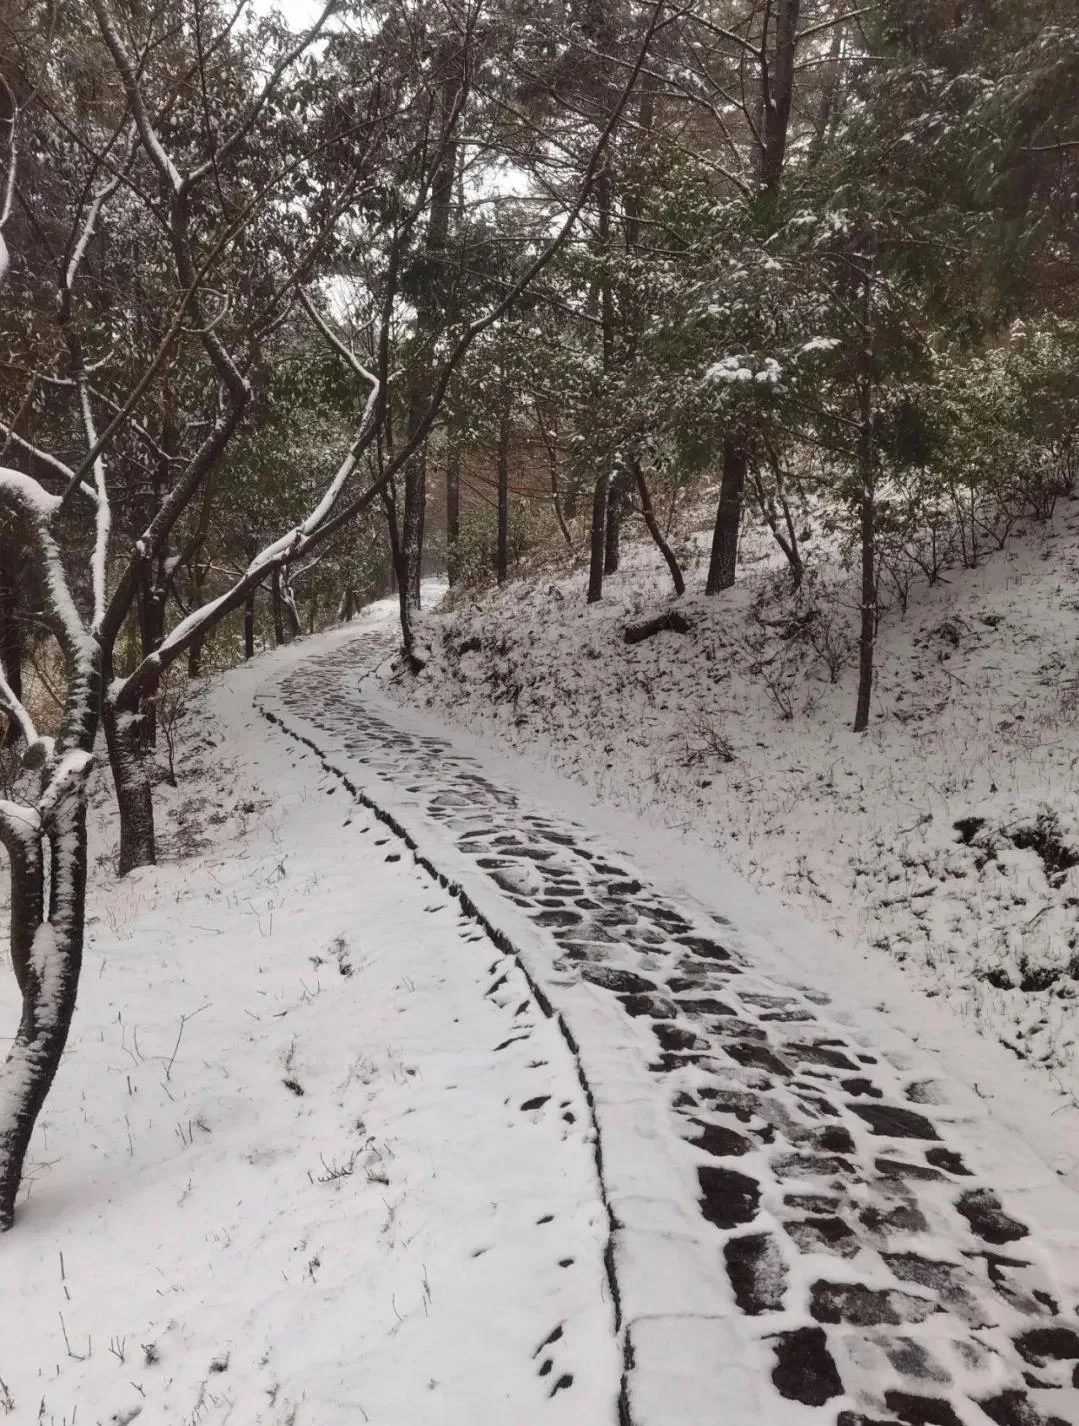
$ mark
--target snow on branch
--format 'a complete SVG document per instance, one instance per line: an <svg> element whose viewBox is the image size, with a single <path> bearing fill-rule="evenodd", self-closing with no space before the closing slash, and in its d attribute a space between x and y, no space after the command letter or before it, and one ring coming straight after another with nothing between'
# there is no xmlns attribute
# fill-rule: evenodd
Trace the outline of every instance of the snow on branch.
<svg viewBox="0 0 1079 1426"><path fill-rule="evenodd" d="M63 286L68 293L74 285L77 273L89 244L94 235L101 211L107 201L119 187L122 177L118 174L93 195L85 220L74 244L64 273Z"/></svg>
<svg viewBox="0 0 1079 1426"><path fill-rule="evenodd" d="M53 518L62 506L62 498L48 492L33 478L5 467L0 467L0 510L6 509L22 519L38 548L49 604L60 625L62 642L80 669L86 666L88 656L92 656L89 639L71 592L64 569L59 547L52 530Z"/></svg>
<svg viewBox="0 0 1079 1426"><path fill-rule="evenodd" d="M366 509L425 440L441 406L452 374L476 339L508 311L559 252L576 225L599 171L610 139L636 85L660 21L665 0L656 0L627 80L596 139L574 199L557 231L536 257L527 264L503 297L463 330L449 351L424 414L408 442L400 449L372 485L334 512L340 493L378 432L379 420L370 418L377 412L382 385L329 330L324 330L302 290L300 300L334 347L372 383L357 436L322 497L305 520L260 551L228 591L195 610L174 627L154 652L146 657L125 680L117 680L108 692L116 711L131 711L139 698L152 689L162 669L211 626L240 605L272 570L297 558L323 542ZM95 10L103 8L104 0L94 0ZM143 541L152 548L149 530Z"/></svg>
<svg viewBox="0 0 1079 1426"><path fill-rule="evenodd" d="M12 690L2 666L0 666L0 707L10 715L18 725L24 737L28 747L33 746L38 740L38 734L30 714L21 700Z"/></svg>
<svg viewBox="0 0 1079 1426"><path fill-rule="evenodd" d="M5 443L17 447L33 459L41 462L70 484L75 478L75 471L61 460L22 437L4 422L0 420L0 432L3 436ZM93 495L92 488L82 482L80 487L85 494Z"/></svg>
<svg viewBox="0 0 1079 1426"><path fill-rule="evenodd" d="M2 282L9 265L8 251L3 235L3 229L10 217L14 198L17 162L16 137L17 108L14 96L6 80L0 75L0 85L7 96L11 107L11 117L5 121L8 127L7 154L7 163L3 189L0 195L0 282Z"/></svg>
<svg viewBox="0 0 1079 1426"><path fill-rule="evenodd" d="M111 511L107 493L103 454L99 451L93 463L94 488L96 497L95 538L92 560L93 615L92 626L95 632L100 629L107 603L107 569L111 523ZM97 442L97 435L85 373L80 373L77 381L80 407L89 448L93 449Z"/></svg>
<svg viewBox="0 0 1079 1426"><path fill-rule="evenodd" d="M93 754L85 750L76 748L63 754L52 768L48 783L41 795L38 805L44 827L54 820L67 806L69 798L80 793L90 772L93 762Z"/></svg>
<svg viewBox="0 0 1079 1426"><path fill-rule="evenodd" d="M36 809L6 799L0 801L0 840L10 849L12 845L24 847L32 846L40 841L41 831L41 819Z"/></svg>
<svg viewBox="0 0 1079 1426"><path fill-rule="evenodd" d="M298 287L297 291L300 301L311 320L325 339L353 370L361 378L378 385L378 380L359 360L355 353L335 332L323 316L318 312L305 289Z"/></svg>
<svg viewBox="0 0 1079 1426"><path fill-rule="evenodd" d="M105 0L92 0L95 16L106 44L119 71L138 132L143 145L158 169L176 194L182 187L181 175L162 145L147 110L134 65L127 51Z"/></svg>
<svg viewBox="0 0 1079 1426"><path fill-rule="evenodd" d="M372 442L376 428L371 419L380 388L379 382L372 376L373 382L355 440L334 474L320 500L304 520L258 552L241 575L225 593L192 611L171 630L157 649L139 665L128 679L115 687L110 693L118 707L133 687L142 687L149 677L185 648L201 631L215 623L239 604L251 588L256 587L274 569L301 555L320 535L346 483L357 468L364 453ZM368 504L381 487L381 483L364 494Z"/></svg>
<svg viewBox="0 0 1079 1426"><path fill-rule="evenodd" d="M61 499L47 491L34 478L5 467L0 467L0 507L5 507L37 524L49 522L60 506Z"/></svg>

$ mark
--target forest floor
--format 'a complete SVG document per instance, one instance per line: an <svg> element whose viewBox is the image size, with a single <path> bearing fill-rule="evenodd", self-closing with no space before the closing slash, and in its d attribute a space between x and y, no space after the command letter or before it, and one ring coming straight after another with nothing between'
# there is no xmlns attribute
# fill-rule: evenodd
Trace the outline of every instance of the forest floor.
<svg viewBox="0 0 1079 1426"><path fill-rule="evenodd" d="M1 1243L0 1420L119 1426L415 1426L864 1426L925 1422L956 1426L1066 1426L1079 1420L1079 1107L938 997L927 1002L902 969L861 937L836 937L722 864L708 843L675 837L654 812L642 817L444 717L399 708L384 686L395 640L390 608L214 680L183 721L182 787L164 800L163 866L114 881L115 830L103 788L95 813L90 942L73 1039L37 1136L18 1222ZM0 982L0 1011L10 1024L16 1009L11 977Z"/></svg>
<svg viewBox="0 0 1079 1426"><path fill-rule="evenodd" d="M894 599L880 623L872 722L866 735L853 735L858 594L854 579L826 568L794 599L771 541L747 540L738 586L717 598L703 596L705 532L688 542L689 591L675 601L666 568L650 544L627 543L620 572L606 580L602 603L586 604L586 571L566 560L476 599L463 592L422 626L429 660L420 677L398 676L388 684L393 697L513 747L535 766L564 772L599 801L662 829L837 936L876 949L882 962L899 963L914 985L1020 1057L1041 1065L1068 1098L1079 1092L1079 666L1079 505L1062 501L1055 520L1019 531L1004 550L984 553L975 569L949 568L936 586L914 582L905 613ZM693 627L626 645L625 627L676 606Z"/></svg>

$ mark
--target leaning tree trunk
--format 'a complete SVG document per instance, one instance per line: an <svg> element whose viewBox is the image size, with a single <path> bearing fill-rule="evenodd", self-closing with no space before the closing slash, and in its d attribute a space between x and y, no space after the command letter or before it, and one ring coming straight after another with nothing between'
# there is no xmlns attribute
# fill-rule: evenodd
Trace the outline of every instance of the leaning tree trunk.
<svg viewBox="0 0 1079 1426"><path fill-rule="evenodd" d="M753 479L754 491L758 507L772 534L787 560L791 572L793 589L798 592L803 582L805 569L788 500L782 489L780 476L777 470L776 474L778 497L783 511L784 529L780 525L774 496L766 489L758 473L754 472Z"/></svg>
<svg viewBox="0 0 1079 1426"><path fill-rule="evenodd" d="M732 587L735 582L738 548L747 465L747 454L739 443L727 438L723 448L723 468L719 499L706 586L706 594L712 595Z"/></svg>
<svg viewBox="0 0 1079 1426"><path fill-rule="evenodd" d="M677 558L662 531L656 518L649 490L639 459L635 455L630 462L630 468L633 475L641 505L641 512L650 535L668 565L677 597L685 593L685 580Z"/></svg>
<svg viewBox="0 0 1079 1426"><path fill-rule="evenodd" d="M31 1136L60 1064L76 1006L78 975L83 967L84 902L86 898L86 803L83 786L91 760L87 757L49 806L44 827L50 863L50 892L47 921L40 917L43 900L40 841L36 842L37 866L29 871L20 906L11 905L11 947L34 929L23 975L23 1009L16 1034L0 1074L0 1100L4 1106L0 1116L0 1233L10 1228Z"/></svg>
<svg viewBox="0 0 1079 1426"><path fill-rule="evenodd" d="M590 549L590 573L587 599L589 603L600 601L602 597L604 562L605 558L605 532L609 478L608 473L604 473L596 482L593 497Z"/></svg>

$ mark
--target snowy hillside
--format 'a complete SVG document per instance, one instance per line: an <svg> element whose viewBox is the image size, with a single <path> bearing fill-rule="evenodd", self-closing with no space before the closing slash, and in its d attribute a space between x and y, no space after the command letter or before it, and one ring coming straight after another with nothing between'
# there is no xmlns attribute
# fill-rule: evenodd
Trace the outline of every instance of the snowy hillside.
<svg viewBox="0 0 1079 1426"><path fill-rule="evenodd" d="M429 660L420 677L394 676L390 693L499 736L538 762L568 772L601 798L709 848L750 879L838 934L869 943L904 966L929 995L946 997L960 1014L1074 1088L1079 989L1079 681L1079 512L1068 502L1052 524L1032 526L974 570L949 569L945 584L914 586L905 615L895 604L880 623L874 715L867 735L853 735L856 593L853 583L819 578L793 600L769 550L744 551L746 568L735 591L705 599L699 567L679 607L692 626L626 644L624 628L673 606L668 579L651 546L632 545L599 604L585 603L585 574L564 567L478 598L462 595L423 625Z"/></svg>

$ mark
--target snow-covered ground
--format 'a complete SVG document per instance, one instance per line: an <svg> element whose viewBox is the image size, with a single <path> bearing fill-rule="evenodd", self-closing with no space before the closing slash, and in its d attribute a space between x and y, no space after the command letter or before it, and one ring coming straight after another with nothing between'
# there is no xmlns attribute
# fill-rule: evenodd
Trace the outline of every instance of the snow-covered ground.
<svg viewBox="0 0 1079 1426"><path fill-rule="evenodd" d="M668 631L629 646L623 628L672 605L669 578L650 545L627 545L621 573L607 579L603 602L588 606L582 570L555 569L427 617L422 633L431 657L419 678L401 674L386 685L393 698L426 707L489 738L492 731L536 763L570 774L598 798L710 850L764 891L791 904L837 935L871 945L903 965L917 984L1022 1056L1044 1066L1069 1096L1079 1088L1076 1042L1079 1030L1079 708L1079 514L1066 502L1051 525L1034 525L973 570L948 569L945 584L913 586L905 615L894 605L880 624L873 720L867 735L852 734L856 589L834 576L817 580L793 603L770 550L751 544L737 589L705 599L700 563L679 606L693 623L689 634Z"/></svg>
<svg viewBox="0 0 1079 1426"><path fill-rule="evenodd" d="M612 1426L627 1400L637 1426L737 1426L817 1419L819 1371L836 1354L824 1385L840 1422L879 1418L914 1384L915 1419L1059 1423L1079 1409L1070 1374L1078 1277L1076 1109L997 1046L952 1023L942 996L931 1011L865 941L835 940L719 864L706 843L678 840L649 808L641 819L493 745L492 738L390 703L376 670L394 645L391 607L217 680L185 721L184 781L166 809L166 863L117 883L110 874L115 830L103 787L95 818L91 937L75 1032L37 1136L19 1220L0 1245L0 1421L246 1425ZM897 1288L889 1266L897 1249L959 1274L920 1330L923 1297ZM808 1172L845 1236L836 1253L806 1243L805 1197L782 1186ZM781 1254L765 1315L748 1306L735 1243ZM1050 1331L1046 1380L1023 1377L1030 1316ZM1014 1283L986 1244L1019 1239ZM774 1084L745 1058L774 1046ZM0 978L0 1013L15 1020L14 983ZM822 1292L843 1295L845 1316L811 1305ZM642 998L631 987L665 976L670 992ZM698 1035L715 1038L710 1055L680 1054ZM957 1341L974 1333L981 1344L965 1364Z"/></svg>
<svg viewBox="0 0 1079 1426"><path fill-rule="evenodd" d="M0 1419L51 1426L139 1421L139 1426L335 1426L603 1421L612 1418L619 1371L602 1255L606 1234L587 1111L572 1057L552 1022L537 1011L522 975L374 818L346 800L337 782L252 710L253 692L292 652L220 680L185 721L184 779L163 820L168 863L116 882L110 871L113 826L104 795L96 812L88 952L73 1037L34 1142L23 1205L0 1250ZM6 1030L17 1018L14 979L0 976L0 1013Z"/></svg>

